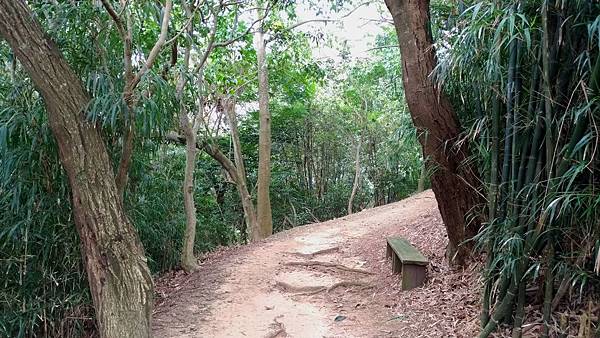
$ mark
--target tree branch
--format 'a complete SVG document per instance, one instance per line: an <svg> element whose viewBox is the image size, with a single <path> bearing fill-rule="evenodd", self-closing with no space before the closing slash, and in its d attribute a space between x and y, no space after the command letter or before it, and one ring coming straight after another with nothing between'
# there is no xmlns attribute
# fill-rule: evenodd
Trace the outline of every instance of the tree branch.
<svg viewBox="0 0 600 338"><path fill-rule="evenodd" d="M370 0L361 3L347 13L342 16L338 18L311 19L295 23L290 26L283 29L266 41L265 43L269 43L282 35L282 33L287 32L305 24L315 22L319 22L323 23L330 22L335 22L340 21L345 18L349 16L361 7L369 4L374 1Z"/></svg>
<svg viewBox="0 0 600 338"><path fill-rule="evenodd" d="M249 34L257 23L262 22L267 16L272 8L269 6L267 6L263 15L255 20L251 24L244 32L233 38L225 41L219 42L214 44L214 47L225 47L237 41L238 41Z"/></svg>
<svg viewBox="0 0 600 338"><path fill-rule="evenodd" d="M160 35L152 49L145 63L142 67L136 74L133 79L130 85L130 89L136 87L139 82L141 78L153 65L161 49L165 43L167 37L171 11L172 9L172 0L167 0L165 5L164 10Z"/></svg>
<svg viewBox="0 0 600 338"><path fill-rule="evenodd" d="M239 179L236 169L235 164L215 145L210 143L203 140L196 143L196 148L203 151L219 163L227 172L230 176L233 181L237 183ZM184 137L174 132L169 132L165 137L166 140L177 144L184 145L187 143Z"/></svg>
<svg viewBox="0 0 600 338"><path fill-rule="evenodd" d="M122 39L125 39L126 33L125 34L125 29L119 15L114 9L110 3L106 0L101 0L103 6L107 11L116 25L120 35Z"/></svg>

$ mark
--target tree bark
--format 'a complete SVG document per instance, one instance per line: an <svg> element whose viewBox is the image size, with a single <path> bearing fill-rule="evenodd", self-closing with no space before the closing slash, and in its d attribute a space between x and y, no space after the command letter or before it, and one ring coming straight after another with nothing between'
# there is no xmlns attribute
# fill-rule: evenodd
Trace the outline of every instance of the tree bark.
<svg viewBox="0 0 600 338"><path fill-rule="evenodd" d="M186 218L186 226L181 261L182 268L188 272L194 271L198 268L197 261L194 255L194 247L197 222L196 209L194 199L194 172L195 168L197 151L196 146L196 133L194 129L190 124L189 118L185 117L185 124L182 122L182 128L185 136L186 144L186 162L184 174L183 190L184 198L184 207Z"/></svg>
<svg viewBox="0 0 600 338"><path fill-rule="evenodd" d="M447 255L450 262L456 265L462 265L470 253L472 245L460 243L476 234L479 226L478 222L466 223L465 216L477 202L477 194L473 189L478 186L476 173L467 165L468 147L466 142L455 146L461 130L459 122L449 101L429 77L436 63L436 58L430 28L429 0L384 0L393 18L402 57L404 91L413 122L419 133L419 140L422 145L424 158L429 158L428 167L432 169L431 185L436 197L441 215L447 230L449 241Z"/></svg>
<svg viewBox="0 0 600 338"><path fill-rule="evenodd" d="M235 109L235 101L231 98L225 98L223 104L225 112L227 116L230 128L230 134L232 139L234 154L235 168L237 175L236 185L239 193L244 213L244 216L248 231L250 240L253 241L261 239L261 230L258 225L256 211L250 194L247 187L245 166L242 155L240 137L239 139L238 124Z"/></svg>
<svg viewBox="0 0 600 338"><path fill-rule="evenodd" d="M60 159L68 177L71 188L74 221L80 237L82 250L99 330L100 337L149 337L153 300L153 285L142 247L136 232L124 212L121 199L118 194L109 157L98 130L85 119L83 111L90 100L79 77L73 72L54 43L47 38L24 0L1 0L0 5L0 36L6 40L43 97L48 113L50 126L58 144Z"/></svg>
<svg viewBox="0 0 600 338"><path fill-rule="evenodd" d="M115 178L118 194L123 199L128 179L128 175L131 162L133 156L134 144L135 132L134 128L133 121L131 121L125 124L125 133L122 138L123 142L122 148L121 157ZM134 108L130 106L129 110L132 114Z"/></svg>
<svg viewBox="0 0 600 338"><path fill-rule="evenodd" d="M180 127L184 134L186 149L186 163L184 171L184 180L182 188L184 199L184 209L186 217L186 225L181 256L181 266L187 272L192 272L198 269L197 261L194 255L195 238L196 234L197 218L194 197L194 174L196 162L197 148L197 133L198 125L196 122L196 114L190 118L184 100L184 91L187 79L191 55L192 45L188 44L185 49L183 61L176 89L176 96L179 102L179 119ZM192 14L190 9L184 1L183 6L187 17L190 18ZM188 38L192 38L193 28L191 24L186 28Z"/></svg>
<svg viewBox="0 0 600 338"><path fill-rule="evenodd" d="M353 212L352 208L353 206L354 199L357 192L360 180L360 172L361 168L360 164L360 160L361 138L359 138L356 148L355 157L355 173L353 185L350 197L349 198L347 210L348 215L352 214Z"/></svg>
<svg viewBox="0 0 600 338"><path fill-rule="evenodd" d="M271 150L271 118L269 108L269 95L268 72L266 60L266 45L262 23L256 34L257 55L258 65L258 76L259 88L258 92L259 98L259 157L257 187L257 219L260 229L260 237L250 239L254 241L265 238L271 235L273 230L272 217L270 198L270 182L271 168L270 164ZM258 18L262 17L259 9Z"/></svg>
<svg viewBox="0 0 600 338"><path fill-rule="evenodd" d="M256 218L256 212L252 200L251 195L246 184L240 184L241 180L246 181L245 176L241 177L240 175L245 174L226 156L222 152L219 148L214 145L208 143L204 143L200 146L206 153L219 163L222 167L229 175L236 185L237 190L241 200L245 215L244 214L246 224L249 228L250 234L249 232L250 237L254 236L254 240L251 237L251 241L258 240L260 239L260 230Z"/></svg>
<svg viewBox="0 0 600 338"><path fill-rule="evenodd" d="M425 187L425 183L427 176L426 160L424 160L421 166L421 170L418 182L417 193L419 193L423 192Z"/></svg>

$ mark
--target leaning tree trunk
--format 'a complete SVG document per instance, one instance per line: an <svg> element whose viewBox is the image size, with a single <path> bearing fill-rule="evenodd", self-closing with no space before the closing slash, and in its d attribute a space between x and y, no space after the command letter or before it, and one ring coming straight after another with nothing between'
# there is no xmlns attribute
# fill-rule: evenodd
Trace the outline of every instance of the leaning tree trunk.
<svg viewBox="0 0 600 338"><path fill-rule="evenodd" d="M354 199L356 195L359 186L360 178L360 172L361 168L360 163L360 158L361 138L359 138L356 148L355 157L355 173L353 185L349 199L347 209L348 216L353 213L352 206L353 208Z"/></svg>
<svg viewBox="0 0 600 338"><path fill-rule="evenodd" d="M271 118L269 108L269 101L268 72L266 60L266 44L264 37L262 23L256 34L258 68L259 96L259 157L257 187L257 221L260 228L260 238L251 238L252 241L263 239L271 235L273 230L272 217L270 198L270 180L271 170L270 166L271 148ZM262 15L259 12L259 19Z"/></svg>
<svg viewBox="0 0 600 338"><path fill-rule="evenodd" d="M454 147L461 130L459 123L449 101L429 77L436 63L435 51L433 47L430 27L429 0L385 0L386 4L393 18L402 57L404 91L414 125L418 129L424 157L429 158L428 165L433 171L431 178L431 185L436 197L441 215L447 230L449 241L447 254L450 262L456 265L462 265L470 252L470 245L460 245L464 240L473 236L478 230L478 222L466 223L465 216L476 203L477 196L473 188L478 185L476 175L467 165L468 148L467 143Z"/></svg>
<svg viewBox="0 0 600 338"><path fill-rule="evenodd" d="M98 130L86 120L83 112L90 99L79 78L68 65L54 43L47 38L24 0L1 0L0 5L0 36L6 40L43 97L48 112L49 122L58 145L61 162L67 174L72 191L72 205L75 224L79 234L91 293L95 308L100 337L149 337L152 308L153 285L142 247L136 232L124 212L121 198L117 193L111 162Z"/></svg>
<svg viewBox="0 0 600 338"><path fill-rule="evenodd" d="M246 174L245 167L241 150L241 144L239 136L238 125L235 109L235 101L231 98L224 98L224 109L226 113L230 127L230 132L233 145L235 168L237 174L237 178L235 181L240 197L244 213L245 222L248 230L249 238L256 239L261 237L261 231L258 225L256 213L252 199L247 187Z"/></svg>
<svg viewBox="0 0 600 338"><path fill-rule="evenodd" d="M246 184L240 183L240 173L242 173L234 163L215 145L208 142L195 142L197 150L202 150L220 164L222 168L230 177L235 184L243 206L245 215L244 216L250 223L245 224L250 227L250 236L254 236L258 238L260 234L260 230L256 223L256 215L251 196ZM180 144L187 145L187 139L179 134L173 133L166 134L166 139ZM242 177L243 181L246 182L245 177Z"/></svg>

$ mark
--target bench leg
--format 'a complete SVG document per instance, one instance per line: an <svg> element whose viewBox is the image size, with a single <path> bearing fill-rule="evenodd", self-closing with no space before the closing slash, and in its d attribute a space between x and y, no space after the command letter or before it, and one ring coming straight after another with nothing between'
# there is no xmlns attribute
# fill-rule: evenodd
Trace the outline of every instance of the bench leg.
<svg viewBox="0 0 600 338"><path fill-rule="evenodd" d="M390 258L392 255L392 249L390 245L389 246L389 242L386 247L386 258Z"/></svg>
<svg viewBox="0 0 600 338"><path fill-rule="evenodd" d="M407 264L402 267L402 290L409 290L420 286L424 283L426 276L426 266L415 265Z"/></svg>
<svg viewBox="0 0 600 338"><path fill-rule="evenodd" d="M393 274L397 274L402 272L402 264L400 260L395 253L392 253L392 270Z"/></svg>

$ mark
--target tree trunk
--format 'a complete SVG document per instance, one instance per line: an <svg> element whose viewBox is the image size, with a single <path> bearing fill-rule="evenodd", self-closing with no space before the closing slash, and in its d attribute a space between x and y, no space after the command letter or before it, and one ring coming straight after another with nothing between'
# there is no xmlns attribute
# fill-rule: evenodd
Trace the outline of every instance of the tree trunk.
<svg viewBox="0 0 600 338"><path fill-rule="evenodd" d="M224 155L218 147L212 144L206 142L196 146L202 149L210 156L219 163L235 183L242 202L242 207L244 208L245 216L247 211L248 217L247 221L251 224L245 223L249 226L254 226L249 230L251 231L250 236L255 236L255 239L250 240L259 240L256 238L261 238L259 226L256 222L256 216L255 209L252 203L252 199L246 184L240 184L240 174L241 172L237 167L228 157ZM185 142L185 140L175 135L167 135L167 138L181 143ZM245 175L243 179L245 183ZM241 151L240 153L240 159L241 157Z"/></svg>
<svg viewBox="0 0 600 338"><path fill-rule="evenodd" d="M133 154L134 146L135 130L134 121L130 121L125 124L125 135L123 135L123 141L121 157L115 178L118 194L122 198L124 198L124 194L127 186L129 169L130 167ZM135 107L128 107L129 114L133 114ZM129 119L133 120L133 117L129 117Z"/></svg>
<svg viewBox="0 0 600 338"><path fill-rule="evenodd" d="M194 179L194 174L196 162L197 148L197 131L196 114L190 118L184 100L184 89L187 82L192 46L188 45L185 49L183 62L176 88L176 96L179 102L179 121L180 127L184 134L186 149L186 163L184 171L184 179L182 189L184 200L184 209L186 217L186 226L181 256L181 266L187 272L192 272L198 269L197 261L194 255L194 249L197 221L194 193L195 186ZM193 31L193 26L189 25L187 29L187 35L191 39ZM184 2L184 9L188 17L192 16L189 8ZM202 76L200 71L198 77Z"/></svg>
<svg viewBox="0 0 600 338"><path fill-rule="evenodd" d="M423 162L421 166L421 170L420 175L418 182L417 193L423 192L424 191L425 183L427 176L426 160L423 160Z"/></svg>
<svg viewBox="0 0 600 338"><path fill-rule="evenodd" d="M236 185L239 193L243 208L245 221L249 232L249 237L251 241L261 240L261 232L257 222L256 213L252 199L247 187L245 166L242 155L236 116L235 109L235 101L229 97L224 100L224 109L227 115L230 128L230 132L232 139L234 154L235 168L237 175Z"/></svg>
<svg viewBox="0 0 600 338"><path fill-rule="evenodd" d="M349 198L347 210L348 215L352 214L353 212L352 208L353 206L354 199L358 189L360 180L360 158L361 138L359 138L356 148L355 159L355 173L353 185L350 197Z"/></svg>
<svg viewBox="0 0 600 338"><path fill-rule="evenodd" d="M454 146L461 130L458 120L447 98L429 77L436 63L435 49L433 48L430 27L429 0L386 0L386 5L392 15L398 38L402 60L405 95L414 124L420 135L419 140L422 145L424 158L429 158L428 165L430 169L435 169L431 177L431 185L436 197L441 215L447 230L449 241L447 253L450 262L456 265L462 265L470 253L471 245L460 243L476 234L479 226L476 221L466 225L465 216L477 202L477 196L473 188L478 186L476 173L467 165L468 146L465 141L459 146Z"/></svg>
<svg viewBox="0 0 600 338"><path fill-rule="evenodd" d="M230 176L231 180L235 183L244 207L244 203L248 203L250 204L245 206L248 208L248 214L250 220L254 219L254 223L257 216L251 216L255 214L254 207L252 203L251 195L247 189L247 185L238 183L240 180L237 167L218 147L212 144L205 142L200 143L196 142L196 149L202 149L207 154L220 164L224 171ZM186 138L173 132L166 135L166 139L181 144L187 144ZM258 230L258 226L255 224L254 228Z"/></svg>
<svg viewBox="0 0 600 338"><path fill-rule="evenodd" d="M53 42L47 39L40 26L23 0L1 0L0 5L0 36L6 40L43 97L47 108L51 128L56 139L62 164L67 174L71 188L74 219L80 238L91 293L95 308L100 337L149 337L153 300L153 285L142 247L136 232L124 212L121 199L118 194L109 157L98 130L86 120L83 112L90 99L79 78L68 65Z"/></svg>
<svg viewBox="0 0 600 338"><path fill-rule="evenodd" d="M265 238L271 235L273 230L270 196L270 180L271 170L270 166L271 148L271 118L269 108L269 96L268 73L266 58L266 43L264 39L264 32L261 24L256 34L257 56L258 63L259 101L259 157L257 187L257 221L260 228L260 238L252 238L252 240L256 240ZM258 18L263 17L259 12Z"/></svg>
<svg viewBox="0 0 600 338"><path fill-rule="evenodd" d="M194 247L196 231L197 221L196 211L194 197L194 172L195 168L197 151L196 146L196 135L194 129L190 124L189 120L186 115L185 119L186 125L182 125L183 130L186 142L186 162L184 174L183 190L184 198L184 207L186 218L186 226L181 258L181 264L183 269L187 272L193 272L198 268L197 261L194 255Z"/></svg>

